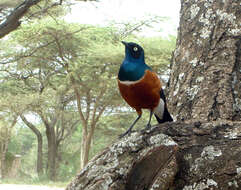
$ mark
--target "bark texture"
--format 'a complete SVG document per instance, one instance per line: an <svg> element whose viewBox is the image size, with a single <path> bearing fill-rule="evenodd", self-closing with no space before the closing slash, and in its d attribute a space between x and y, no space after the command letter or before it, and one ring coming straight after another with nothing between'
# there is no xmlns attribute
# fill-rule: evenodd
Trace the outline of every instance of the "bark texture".
<svg viewBox="0 0 241 190"><path fill-rule="evenodd" d="M181 0L180 23L177 42L177 47L174 53L171 69L171 76L169 86L169 104L171 113L175 116L177 120L201 119L202 120L211 121L219 119L240 120L241 116L241 35L241 10L240 1L234 0Z"/></svg>
<svg viewBox="0 0 241 190"><path fill-rule="evenodd" d="M131 136L125 138L113 144L92 160L76 177L68 186L65 190L136 190L181 190L198 190L211 189L216 190L241 189L241 122L220 121L216 122L174 123L167 123L153 128L149 131L132 133Z"/></svg>
<svg viewBox="0 0 241 190"><path fill-rule="evenodd" d="M173 183L175 174L177 173L177 167L175 155L177 151L177 144L170 138L164 134L160 134L156 131L153 130L148 133L144 133L140 135L139 133L134 133L130 136L120 140L104 150L103 153L96 157L85 167L71 184L67 188L67 190L88 190L104 190L108 189L129 190L154 189L167 189Z"/></svg>

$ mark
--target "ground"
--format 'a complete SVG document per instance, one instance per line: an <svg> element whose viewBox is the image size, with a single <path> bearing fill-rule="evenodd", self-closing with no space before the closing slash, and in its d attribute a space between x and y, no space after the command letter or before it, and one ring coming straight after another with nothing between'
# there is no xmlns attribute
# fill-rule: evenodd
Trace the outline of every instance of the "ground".
<svg viewBox="0 0 241 190"><path fill-rule="evenodd" d="M0 184L0 189L3 190L64 190L64 188L54 187L43 186L29 185L25 185L9 184Z"/></svg>

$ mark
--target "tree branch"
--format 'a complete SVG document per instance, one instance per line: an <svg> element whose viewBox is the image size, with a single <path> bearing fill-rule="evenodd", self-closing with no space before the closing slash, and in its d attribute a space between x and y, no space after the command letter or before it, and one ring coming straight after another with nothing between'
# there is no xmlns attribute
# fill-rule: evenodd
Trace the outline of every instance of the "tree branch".
<svg viewBox="0 0 241 190"><path fill-rule="evenodd" d="M4 64L3 65L10 63L16 62L24 58L35 56L36 58L37 56L34 55L37 51L50 45L54 43L56 43L56 39L54 39L44 44L38 46L34 48L31 48L31 51L28 52L22 55L20 55L14 59L11 59L4 62L0 62L0 64ZM81 28L77 30L72 32L68 32L68 33L62 35L61 38L57 39L60 40L65 39L66 37L79 32L88 28L90 27L81 27ZM47 58L42 57L38 57L40 58L44 60L45 59ZM0 26L0 35L1 33L1 24ZM50 33L45 33L48 34ZM0 37L1 39L1 35Z"/></svg>
<svg viewBox="0 0 241 190"><path fill-rule="evenodd" d="M19 27L21 25L21 21L20 20L28 11L31 7L39 3L42 0L25 0L24 2L19 5L10 13L2 24L0 24L0 39L2 38ZM56 2L42 9L41 12L42 13L46 13L49 9L54 7L57 6L62 5L62 1L64 0L59 0L59 2ZM31 17L34 15L39 14L40 12L36 12L29 17Z"/></svg>
<svg viewBox="0 0 241 190"><path fill-rule="evenodd" d="M21 23L20 20L32 6L35 5L41 1L42 0L26 0L18 6L13 10L2 24L0 24L0 38L2 38L6 35L19 27Z"/></svg>
<svg viewBox="0 0 241 190"><path fill-rule="evenodd" d="M25 124L38 136L42 136L40 131L31 123L26 119L24 115L20 115L20 117Z"/></svg>
<svg viewBox="0 0 241 190"><path fill-rule="evenodd" d="M103 107L100 111L98 115L96 116L97 109L98 105L98 101L97 103L96 101L94 107L91 121L91 125L90 130L88 135L90 138L93 134L96 126L96 124L98 121L100 117L104 111L106 107L104 105ZM96 99L97 102L101 97L102 97L106 90L106 88L102 88L100 93Z"/></svg>
<svg viewBox="0 0 241 190"><path fill-rule="evenodd" d="M86 99L87 103L87 106L86 111L87 109L86 114L86 121L88 122L90 114L90 110L91 102L90 104L91 100L90 95L90 90L89 90L86 92L87 96L87 101Z"/></svg>
<svg viewBox="0 0 241 190"><path fill-rule="evenodd" d="M83 125L83 133L86 134L87 134L87 122L83 114L82 107L81 108L81 103L80 99L81 99L77 85L75 80L72 74L70 74L70 79L73 86L77 101L77 106L81 121L82 121Z"/></svg>

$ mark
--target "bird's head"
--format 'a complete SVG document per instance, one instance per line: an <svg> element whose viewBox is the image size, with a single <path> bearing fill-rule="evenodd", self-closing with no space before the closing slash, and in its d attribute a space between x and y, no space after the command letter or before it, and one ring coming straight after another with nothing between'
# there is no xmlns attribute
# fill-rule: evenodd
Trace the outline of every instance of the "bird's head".
<svg viewBox="0 0 241 190"><path fill-rule="evenodd" d="M129 61L136 62L143 62L144 64L144 52L143 48L139 45L133 42L126 42L122 41L122 42L125 46L125 59Z"/></svg>
<svg viewBox="0 0 241 190"><path fill-rule="evenodd" d="M151 68L145 64L144 56L144 52L143 48L139 45L135 43L131 42L126 42L122 41L122 42L125 46L125 58L122 63L119 70L118 79L122 81L134 81L138 80L144 76L146 70L151 70Z"/></svg>

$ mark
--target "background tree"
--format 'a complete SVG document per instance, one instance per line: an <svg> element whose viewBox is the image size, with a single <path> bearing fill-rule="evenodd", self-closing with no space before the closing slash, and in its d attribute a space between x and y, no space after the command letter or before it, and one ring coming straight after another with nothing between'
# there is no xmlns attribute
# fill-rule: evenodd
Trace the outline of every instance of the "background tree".
<svg viewBox="0 0 241 190"><path fill-rule="evenodd" d="M58 66L51 60L47 65L46 60L39 60L39 57L43 55L44 51L39 51L33 56L25 56L25 58L19 59L13 56L11 56L14 60L18 59L17 65L13 64L6 65L2 67L2 71L4 71L4 77L6 82L5 87L7 85L9 89L12 83L12 91L5 100L9 100L9 106L12 106L12 110L21 114L21 117L27 125L37 136L39 140L39 152L41 152L41 137L36 127L34 128L34 124L31 125L29 121L25 118L24 114L35 115L41 120L45 127L48 145L48 171L50 179L54 180L56 176L56 169L58 154L58 148L63 141L74 131L78 123L78 119L74 115L73 106L68 104L74 99L67 86L62 80L63 76L56 66ZM31 47L35 42L28 41L30 42L25 44L20 42L21 46L24 47L26 52L19 50L20 58L25 53L32 50ZM20 98L15 98L13 102L9 97L13 98L16 94ZM16 35L15 38L21 40L21 36ZM38 161L41 162L41 154L39 154ZM52 46L49 46L50 49L56 47ZM42 66L38 61L43 62ZM13 72L13 70L18 70L18 72ZM31 27L30 27L28 32L30 33Z"/></svg>
<svg viewBox="0 0 241 190"><path fill-rule="evenodd" d="M76 114L74 110L73 111L73 106L68 105L69 101L72 99L72 95L66 94L65 89L63 92L47 88L46 87L44 92L41 88L36 88L36 86L40 86L39 77L39 73L35 73L37 74L24 79L24 81L19 80L20 81L16 82L17 79L12 76L7 75L5 76L8 80L8 85L14 81L16 83L11 85L14 87L14 92L21 98L18 98L12 94L7 94L4 101L12 111L20 114L23 121L34 133L38 140L38 148L37 171L41 176L42 170L42 135L36 124L35 120L40 120L43 124L46 129L46 133L48 145L48 157L47 172L50 179L55 180L56 176L56 171L58 156L58 149L60 145L64 140L70 136L77 126L79 119L75 116ZM26 66L24 70L18 71L18 76L29 70ZM32 122L25 118L30 116L32 118ZM25 89L21 88L24 86ZM11 100L14 98L14 101ZM41 94L39 93L41 90Z"/></svg>
<svg viewBox="0 0 241 190"><path fill-rule="evenodd" d="M43 138L41 133L39 129L32 123L28 121L26 117L22 114L20 115L22 116L20 116L22 120L25 124L26 125L30 128L35 135L36 135L38 143L36 144L38 144L37 147L38 145L37 152L37 170L38 176L42 176L43 174Z"/></svg>
<svg viewBox="0 0 241 190"><path fill-rule="evenodd" d="M6 166L6 154L8 150L8 145L10 141L12 133L13 128L15 125L17 121L17 116L13 114L9 113L9 111L5 110L1 110L0 113L0 174L1 178L4 178L8 172Z"/></svg>

